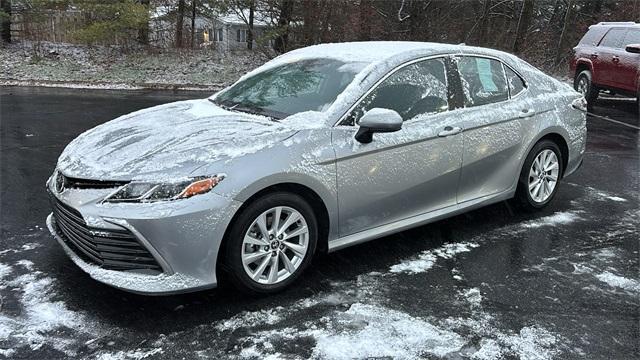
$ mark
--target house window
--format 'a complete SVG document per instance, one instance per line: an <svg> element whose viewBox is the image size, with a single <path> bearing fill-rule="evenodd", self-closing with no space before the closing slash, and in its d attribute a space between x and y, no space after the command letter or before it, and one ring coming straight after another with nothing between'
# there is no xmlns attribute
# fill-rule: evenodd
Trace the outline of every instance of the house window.
<svg viewBox="0 0 640 360"><path fill-rule="evenodd" d="M223 41L223 29L219 28L221 29L214 29L212 33L213 41L218 42Z"/></svg>
<svg viewBox="0 0 640 360"><path fill-rule="evenodd" d="M246 42L247 40L248 34L248 30L246 29L237 29L237 42Z"/></svg>
<svg viewBox="0 0 640 360"><path fill-rule="evenodd" d="M208 43L209 41L209 34L208 30L204 30L203 35L203 41L204 43Z"/></svg>

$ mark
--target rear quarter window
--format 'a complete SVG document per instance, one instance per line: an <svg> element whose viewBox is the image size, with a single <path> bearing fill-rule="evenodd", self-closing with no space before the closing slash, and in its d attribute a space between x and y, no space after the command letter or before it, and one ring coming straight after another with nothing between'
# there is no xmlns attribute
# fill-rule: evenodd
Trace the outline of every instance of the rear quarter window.
<svg viewBox="0 0 640 360"><path fill-rule="evenodd" d="M609 30L600 43L600 47L618 48L622 47L623 40L628 30L624 29L614 29Z"/></svg>
<svg viewBox="0 0 640 360"><path fill-rule="evenodd" d="M592 28L587 31L587 32L580 41L578 45L589 46L596 46L602 38L605 32L605 29L601 28L593 27Z"/></svg>

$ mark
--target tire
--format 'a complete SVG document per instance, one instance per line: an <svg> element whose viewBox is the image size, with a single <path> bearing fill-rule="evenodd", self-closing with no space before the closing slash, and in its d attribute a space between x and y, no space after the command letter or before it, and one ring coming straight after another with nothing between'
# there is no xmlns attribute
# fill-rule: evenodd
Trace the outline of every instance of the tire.
<svg viewBox="0 0 640 360"><path fill-rule="evenodd" d="M597 99L599 95L600 89L592 83L592 73L588 70L584 70L577 75L574 81L574 89L579 92L583 94L590 108L594 104Z"/></svg>
<svg viewBox="0 0 640 360"><path fill-rule="evenodd" d="M550 140L542 140L535 145L527 156L520 174L515 198L520 207L527 211L534 211L539 210L547 206L554 198L558 190L563 173L563 160L561 151L557 144ZM540 157L544 158L544 154L549 155L551 161L554 161L549 152L552 152L555 157L555 163L557 163L557 169L553 169L543 175L538 175L533 166L535 161ZM537 184L540 184L539 190L545 192L536 198L536 190ZM548 186L552 186L551 190L547 196ZM551 182L553 177L555 177L555 182ZM532 185L535 186L530 190ZM546 176L546 180L542 178Z"/></svg>
<svg viewBox="0 0 640 360"><path fill-rule="evenodd" d="M234 222L225 240L222 264L222 268L226 273L230 281L240 290L250 295L262 295L275 293L283 290L296 280L310 263L314 255L317 243L318 233L318 227L315 215L311 207L301 196L286 192L275 192L256 199L243 210ZM274 226L274 218L276 218L277 208L280 208L279 227L286 226L279 235ZM305 223L308 231L306 235L302 234L291 238L287 240L283 237L288 233L293 235L296 231L303 232ZM287 226L289 217L296 213L301 219ZM303 257L300 254L303 244L307 246ZM261 226L259 218L264 216L264 226ZM245 234L250 236L250 244L246 242ZM254 259L252 263L245 264L248 259ZM274 283L272 268L276 270ZM283 256L290 260L286 265ZM298 253L293 252L294 246ZM294 215L291 219L298 218Z"/></svg>

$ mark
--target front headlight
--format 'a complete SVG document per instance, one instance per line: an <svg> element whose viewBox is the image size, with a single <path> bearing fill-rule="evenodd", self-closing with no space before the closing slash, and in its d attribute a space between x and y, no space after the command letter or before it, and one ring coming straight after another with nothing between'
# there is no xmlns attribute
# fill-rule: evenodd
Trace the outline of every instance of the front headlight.
<svg viewBox="0 0 640 360"><path fill-rule="evenodd" d="M133 181L121 187L117 190L106 197L103 202L150 202L168 200L174 200L188 198L197 195L207 193L226 177L223 175L216 175L211 177L197 177L173 183L167 182L160 183L156 182Z"/></svg>

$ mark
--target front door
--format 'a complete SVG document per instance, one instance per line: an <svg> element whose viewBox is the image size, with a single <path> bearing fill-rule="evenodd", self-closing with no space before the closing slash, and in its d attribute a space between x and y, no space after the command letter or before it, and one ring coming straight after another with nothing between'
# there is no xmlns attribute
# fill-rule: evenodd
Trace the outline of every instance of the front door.
<svg viewBox="0 0 640 360"><path fill-rule="evenodd" d="M445 58L435 58L408 64L394 71L361 101L343 123L333 129L332 142L336 153L340 235L345 236L456 204L456 193L462 156L462 142L461 129L457 121L448 111L454 107L454 99L448 85L449 60ZM359 119L367 111L374 108L385 108L397 111L404 119L403 128L396 133L377 133L370 144L361 144L354 139Z"/></svg>

